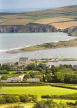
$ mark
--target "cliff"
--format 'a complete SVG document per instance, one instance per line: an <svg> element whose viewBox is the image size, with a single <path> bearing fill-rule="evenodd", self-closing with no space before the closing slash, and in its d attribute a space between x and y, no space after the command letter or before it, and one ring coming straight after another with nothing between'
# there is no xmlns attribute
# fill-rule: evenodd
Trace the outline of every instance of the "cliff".
<svg viewBox="0 0 77 108"><path fill-rule="evenodd" d="M71 27L64 30L63 32L68 33L68 35L73 36L77 36L77 26L73 26L75 27Z"/></svg>
<svg viewBox="0 0 77 108"><path fill-rule="evenodd" d="M77 36L77 26L72 27L64 29L65 30L59 30L61 29L57 30L54 26L50 25L42 24L32 23L30 23L26 25L15 25L9 26L11 25L5 26L7 25L0 26L0 33L24 33L37 32L57 32L55 31L60 32L68 33L68 35L73 36Z"/></svg>
<svg viewBox="0 0 77 108"><path fill-rule="evenodd" d="M19 25L5 26L7 25L0 26L0 33L23 33L36 32L53 32L57 31L56 28L50 25L40 24L32 23L30 23L26 25Z"/></svg>

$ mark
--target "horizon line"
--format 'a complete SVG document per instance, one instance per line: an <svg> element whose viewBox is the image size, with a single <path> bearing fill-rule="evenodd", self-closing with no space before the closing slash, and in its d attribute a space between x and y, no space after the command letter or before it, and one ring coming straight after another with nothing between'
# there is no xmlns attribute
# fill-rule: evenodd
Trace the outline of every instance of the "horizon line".
<svg viewBox="0 0 77 108"><path fill-rule="evenodd" d="M11 14L15 13L13 14L18 13L22 13L33 12L37 11L35 12L39 11L48 10L51 10L61 8L73 6L77 6L77 4L73 5L69 5L58 7L54 7L50 8L52 7L46 8L28 8L16 9L0 9L0 13L2 13L6 14L7 13ZM29 10L32 9L34 10ZM27 10L26 11L26 9L27 9ZM1 11L2 10L4 11ZM15 11L12 11L13 10ZM17 9L17 12L16 11Z"/></svg>

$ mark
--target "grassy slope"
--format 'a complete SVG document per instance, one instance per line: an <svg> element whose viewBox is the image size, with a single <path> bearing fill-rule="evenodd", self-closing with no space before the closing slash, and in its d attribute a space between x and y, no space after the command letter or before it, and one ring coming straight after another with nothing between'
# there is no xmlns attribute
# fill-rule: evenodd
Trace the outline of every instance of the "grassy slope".
<svg viewBox="0 0 77 108"><path fill-rule="evenodd" d="M59 25L59 28L62 28L62 23L63 25L65 21L65 27L64 25L63 30L64 28L68 28L69 26L73 26L77 25L77 5L75 6L69 6L61 8L53 9L51 11L51 9L39 11L31 12L24 13L14 14L2 14L1 12L0 17L0 25L25 25L31 22L34 23L48 24L53 25L57 28L57 25ZM73 22L74 20L75 22L75 23Z"/></svg>

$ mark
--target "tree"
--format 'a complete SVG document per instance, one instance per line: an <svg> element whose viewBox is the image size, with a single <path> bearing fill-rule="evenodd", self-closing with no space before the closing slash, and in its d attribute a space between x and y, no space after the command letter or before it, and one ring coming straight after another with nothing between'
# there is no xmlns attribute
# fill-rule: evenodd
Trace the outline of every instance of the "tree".
<svg viewBox="0 0 77 108"><path fill-rule="evenodd" d="M52 64L51 69L52 73L55 74L53 73L57 72L57 70L55 66L53 65Z"/></svg>
<svg viewBox="0 0 77 108"><path fill-rule="evenodd" d="M52 78L51 74L47 74L46 76L47 82L52 82Z"/></svg>
<svg viewBox="0 0 77 108"><path fill-rule="evenodd" d="M4 75L0 78L3 80L7 80L8 79L7 75Z"/></svg>
<svg viewBox="0 0 77 108"><path fill-rule="evenodd" d="M63 73L61 72L56 72L54 75L54 80L57 82L64 82L64 77L65 77Z"/></svg>
<svg viewBox="0 0 77 108"><path fill-rule="evenodd" d="M36 70L36 65L32 64L29 65L25 68L28 70Z"/></svg>
<svg viewBox="0 0 77 108"><path fill-rule="evenodd" d="M3 84L4 83L0 82L0 91L2 88Z"/></svg>

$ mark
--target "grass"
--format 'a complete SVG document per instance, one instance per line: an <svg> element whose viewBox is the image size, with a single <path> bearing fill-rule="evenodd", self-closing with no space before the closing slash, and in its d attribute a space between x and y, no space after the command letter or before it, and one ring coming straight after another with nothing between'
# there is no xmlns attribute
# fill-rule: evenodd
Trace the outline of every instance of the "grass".
<svg viewBox="0 0 77 108"><path fill-rule="evenodd" d="M77 36L77 30L76 30L70 34L72 34L72 36Z"/></svg>
<svg viewBox="0 0 77 108"><path fill-rule="evenodd" d="M53 18L46 18L40 19L35 21L34 23L45 24L51 24L51 25L56 22L69 21L74 19L67 17L55 17Z"/></svg>
<svg viewBox="0 0 77 108"><path fill-rule="evenodd" d="M76 61L77 59L75 58L63 58L59 59L59 61Z"/></svg>
<svg viewBox="0 0 77 108"><path fill-rule="evenodd" d="M7 75L8 78L15 77L17 77L21 75L22 74L30 73L31 72L38 73L40 71L32 71L34 70L28 71L22 71L18 70L20 71L9 71L8 74L1 74L0 76ZM18 73L19 72L21 73Z"/></svg>
<svg viewBox="0 0 77 108"><path fill-rule="evenodd" d="M76 100L70 100L58 99L53 99L54 102L59 103L67 103L68 102L75 103Z"/></svg>
<svg viewBox="0 0 77 108"><path fill-rule="evenodd" d="M33 86L31 87L2 87L1 92L0 90L0 94L24 94L33 95L37 95L38 98L41 98L42 95L64 95L77 93L77 90L62 88L58 87L46 86Z"/></svg>
<svg viewBox="0 0 77 108"><path fill-rule="evenodd" d="M19 103L15 103L17 104L6 104L0 105L0 108L4 108L17 105L24 106L24 108L33 108L34 104L35 103L23 103L25 104Z"/></svg>
<svg viewBox="0 0 77 108"><path fill-rule="evenodd" d="M67 22L60 22L49 24L52 25L56 28L59 29L65 29L73 26L77 26L77 21L69 21Z"/></svg>
<svg viewBox="0 0 77 108"><path fill-rule="evenodd" d="M11 19L13 20L8 20L0 24L3 25L25 25L33 21L29 19Z"/></svg>
<svg viewBox="0 0 77 108"><path fill-rule="evenodd" d="M16 103L14 104L4 104L0 105L0 108L5 108L10 106L21 105L19 106L24 106L24 108L33 108L34 104L35 103ZM70 100L58 99L53 99L54 102L59 103L65 103L70 102L75 103L75 100Z"/></svg>
<svg viewBox="0 0 77 108"><path fill-rule="evenodd" d="M1 92L0 90L0 94L26 94L33 95L37 95L39 101L41 101L41 96L44 95L64 95L71 94L69 95L76 93L77 93L77 90L62 88L58 87L46 86L36 86L34 87L2 87ZM33 108L34 103L17 103L13 104L6 104L0 105L0 108L5 108L10 106L21 105L19 106L24 106L24 108ZM53 99L54 102L59 103L65 103L70 102L75 103L76 100L72 100L62 99ZM73 85L69 84L68 84L66 85L75 86L72 84Z"/></svg>

